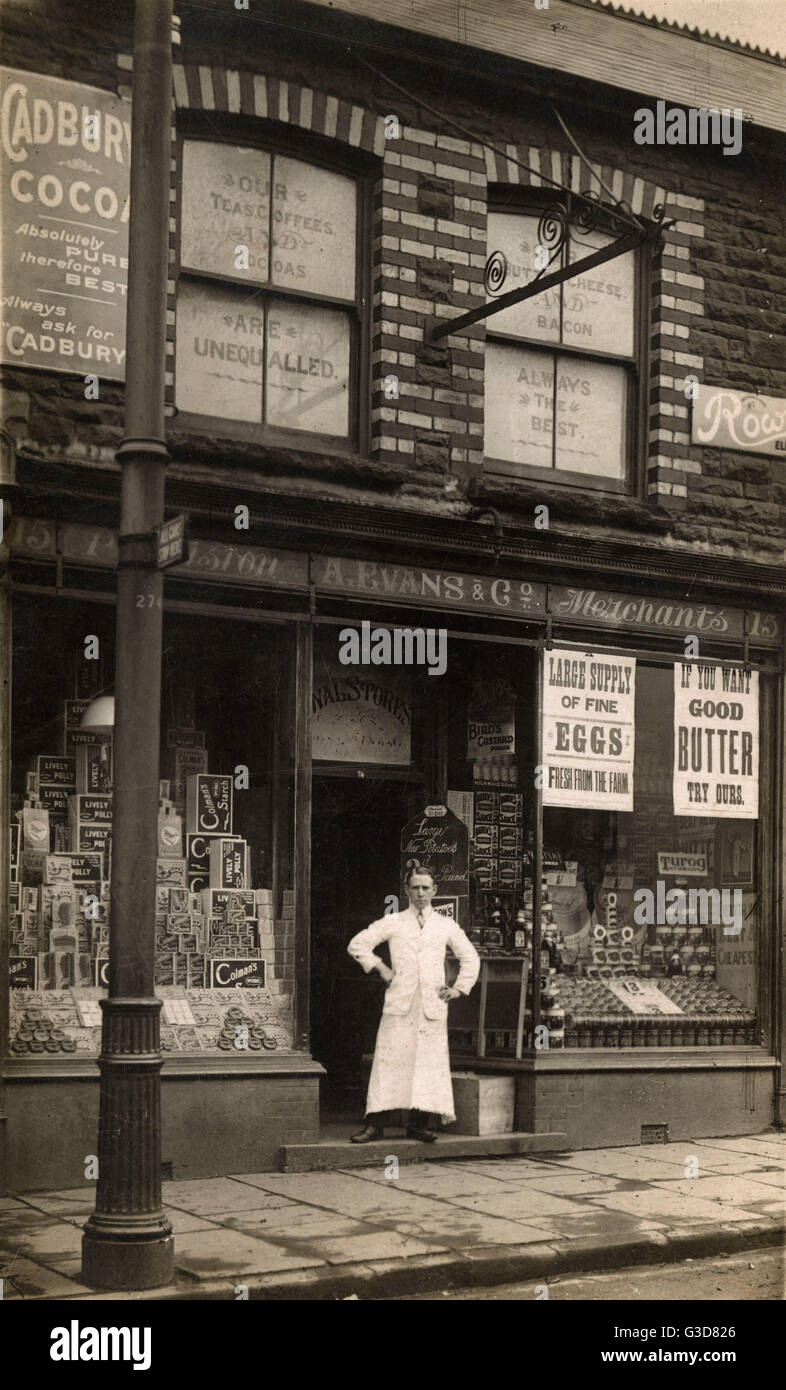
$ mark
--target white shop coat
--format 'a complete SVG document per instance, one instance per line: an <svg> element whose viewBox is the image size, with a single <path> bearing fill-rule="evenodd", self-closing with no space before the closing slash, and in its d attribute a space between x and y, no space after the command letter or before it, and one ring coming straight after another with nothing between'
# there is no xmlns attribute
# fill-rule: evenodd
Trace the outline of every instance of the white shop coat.
<svg viewBox="0 0 786 1390"><path fill-rule="evenodd" d="M428 1020L446 1019L449 1004L439 998L438 990L446 985L445 959L448 946L459 961L460 968L454 987L462 994L469 994L479 975L480 959L475 948L455 921L427 906L423 913L424 925L421 930L413 908L383 917L352 938L348 945L348 952L367 972L378 965L380 959L374 948L384 941L388 942L394 976L386 991L383 1015L405 1015L409 1011L416 989L420 987L422 1010Z"/></svg>
<svg viewBox="0 0 786 1390"><path fill-rule="evenodd" d="M366 1114L377 1116L382 1112L415 1110L439 1115L446 1124L455 1120L447 1028L448 1004L439 998L439 989L445 985L445 959L447 946L458 956L460 968L455 987L467 995L479 974L479 956L459 925L430 908L424 909L422 929L412 908L383 918L353 937L347 949L367 972L380 960L373 949L383 941L388 941L394 978L388 986L376 1042L366 1104Z"/></svg>

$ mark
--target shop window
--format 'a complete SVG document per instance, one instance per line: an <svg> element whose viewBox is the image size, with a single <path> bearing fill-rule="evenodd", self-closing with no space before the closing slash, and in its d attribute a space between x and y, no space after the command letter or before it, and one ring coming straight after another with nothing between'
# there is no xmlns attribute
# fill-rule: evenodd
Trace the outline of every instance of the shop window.
<svg viewBox="0 0 786 1390"><path fill-rule="evenodd" d="M487 318L485 373L485 453L492 471L614 491L633 489L640 332L637 254L630 251L590 271ZM502 294L529 283L548 260L548 272L558 270L611 243L618 234L601 223L586 232L565 217L566 237L553 260L549 241L557 223L547 223L546 203L513 203L499 195L488 215L488 253L502 252L508 265Z"/></svg>
<svg viewBox="0 0 786 1390"><path fill-rule="evenodd" d="M252 428L253 437L282 439L287 434L302 444L314 438L350 442L357 438L358 378L362 353L360 326L362 293L359 248L360 197L357 178L344 171L270 150L186 137L181 148L180 259L176 321L176 403L179 413Z"/></svg>
<svg viewBox="0 0 786 1390"><path fill-rule="evenodd" d="M205 618L165 613L164 622L156 914L155 988L162 1001L161 1046L166 1055L231 1053L233 1060L292 1051L294 1026L294 640L288 629L221 620L212 626L209 654L204 647ZM112 880L114 609L60 598L56 604L18 595L15 604L16 667L13 718L12 866L10 915L11 1053L14 1060L56 1062L58 1053L95 1058L101 1047L100 1001L107 991ZM31 662L28 634L49 634ZM82 726L89 708L102 725Z"/></svg>
<svg viewBox="0 0 786 1390"><path fill-rule="evenodd" d="M595 652L574 657L626 668L635 684L631 741L626 747L624 699L607 698L619 707L612 721L601 712L593 720L564 714L562 743L547 722L543 825L545 966L557 967L547 986L568 1047L618 1047L757 1044L760 1040L758 1021L758 966L761 921L758 798L758 676L720 663L704 663L684 677L685 666L656 666ZM608 742L616 719L622 732L614 744ZM557 676L579 687L574 671ZM595 709L603 709L603 696L589 699ZM613 774L614 761L633 770ZM674 689L684 679L684 701Z"/></svg>

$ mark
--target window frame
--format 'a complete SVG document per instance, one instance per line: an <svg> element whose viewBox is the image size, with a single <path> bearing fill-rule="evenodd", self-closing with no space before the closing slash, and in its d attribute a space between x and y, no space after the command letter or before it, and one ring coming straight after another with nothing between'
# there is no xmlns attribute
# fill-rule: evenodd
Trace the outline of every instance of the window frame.
<svg viewBox="0 0 786 1390"><path fill-rule="evenodd" d="M548 343L536 338L514 336L493 328L494 315L486 320L486 342L543 354L554 364L559 357L577 358L624 368L626 375L626 405L622 433L625 477L618 479L560 469L554 467L556 431L552 429L552 466L548 468L497 458L484 452L484 470L487 474L569 487L597 493L607 493L642 498L646 451L651 300L649 265L644 246L634 251L633 334L633 354L629 357L561 343ZM569 195L561 190L548 191L489 184L487 213L528 216L537 216L556 203L566 208ZM610 218L601 213L593 230L614 232ZM559 287L560 293L571 280L566 280ZM571 243L569 227L566 248ZM489 255L495 249L489 244Z"/></svg>
<svg viewBox="0 0 786 1390"><path fill-rule="evenodd" d="M176 146L175 255L171 273L175 281L173 343L173 419L177 427L194 433L223 436L269 448L281 448L343 456L350 454L368 456L370 443L371 266L372 179L376 161L365 153L323 137L313 136L280 122L216 113L189 113L178 121ZM355 296L353 300L336 299L300 290L182 266L181 258L183 145L186 141L225 142L275 156L292 158L353 179L356 187L356 215ZM348 433L342 436L216 416L180 409L177 405L177 304L180 282L258 294L266 309L272 299L299 305L332 308L349 316L349 362ZM265 409L265 383L263 378L262 405Z"/></svg>

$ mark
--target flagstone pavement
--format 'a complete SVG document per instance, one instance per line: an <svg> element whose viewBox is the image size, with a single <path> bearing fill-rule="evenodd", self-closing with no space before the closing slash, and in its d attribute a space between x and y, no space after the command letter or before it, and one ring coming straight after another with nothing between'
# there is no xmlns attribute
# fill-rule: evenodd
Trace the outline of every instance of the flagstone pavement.
<svg viewBox="0 0 786 1390"><path fill-rule="evenodd" d="M394 1293L507 1278L663 1261L782 1242L786 1223L786 1134L770 1131L759 1135L515 1158L446 1160L396 1165L394 1138L386 1161L378 1166L328 1172L244 1174L163 1184L163 1201L175 1235L175 1279L170 1286L145 1293L100 1294L81 1283L81 1228L94 1208L95 1186L0 1197L0 1275L4 1299L176 1299L396 1297Z"/></svg>

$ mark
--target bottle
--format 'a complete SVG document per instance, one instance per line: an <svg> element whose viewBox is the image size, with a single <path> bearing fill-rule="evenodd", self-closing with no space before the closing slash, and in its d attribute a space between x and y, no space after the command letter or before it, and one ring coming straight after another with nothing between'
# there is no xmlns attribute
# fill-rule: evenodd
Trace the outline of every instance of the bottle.
<svg viewBox="0 0 786 1390"><path fill-rule="evenodd" d="M519 907L515 915L511 933L511 948L515 954L522 955L526 953L529 944L530 936L526 914L523 907Z"/></svg>

